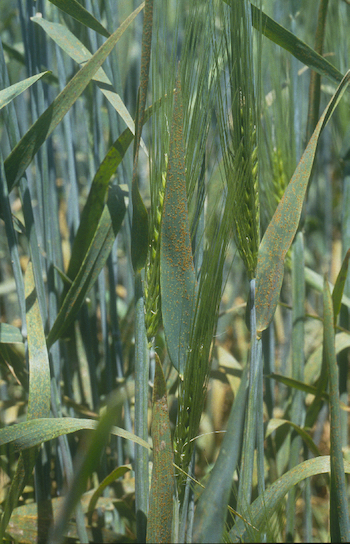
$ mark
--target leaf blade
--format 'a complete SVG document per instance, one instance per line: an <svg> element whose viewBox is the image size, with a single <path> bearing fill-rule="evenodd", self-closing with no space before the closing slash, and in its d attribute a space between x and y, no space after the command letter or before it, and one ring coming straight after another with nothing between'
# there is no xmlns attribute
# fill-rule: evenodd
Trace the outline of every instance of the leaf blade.
<svg viewBox="0 0 350 544"><path fill-rule="evenodd" d="M9 191L13 190L12 189L19 180L41 146L59 123L67 112L82 93L98 69L110 53L127 28L143 8L145 3L142 3L120 26L108 39L66 86L20 140L4 162Z"/></svg>
<svg viewBox="0 0 350 544"><path fill-rule="evenodd" d="M290 181L260 244L257 271L257 290L256 297L257 329L258 335L267 328L273 317L277 304L283 279L285 256L292 242L298 227L303 203L316 151L319 136L349 84L350 80L350 71L348 71L323 113L296 169Z"/></svg>
<svg viewBox="0 0 350 544"><path fill-rule="evenodd" d="M184 150L183 145L183 119L180 84L178 79L175 93L167 175L161 229L160 272L162 311L163 320L169 355L172 363L181 375L184 371L187 354L189 338L193 318L196 282L190 238L187 203Z"/></svg>

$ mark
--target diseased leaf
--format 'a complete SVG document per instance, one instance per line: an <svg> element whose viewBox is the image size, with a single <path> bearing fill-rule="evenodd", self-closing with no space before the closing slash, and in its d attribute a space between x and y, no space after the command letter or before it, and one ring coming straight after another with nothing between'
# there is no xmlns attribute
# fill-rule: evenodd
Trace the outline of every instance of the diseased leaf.
<svg viewBox="0 0 350 544"><path fill-rule="evenodd" d="M46 341L35 287L32 263L29 261L27 267L25 279L26 312L28 349L29 359L29 389L28 410L27 419L33 419L49 417L50 411L51 388L50 377L50 366L46 344Z"/></svg>
<svg viewBox="0 0 350 544"><path fill-rule="evenodd" d="M172 538L173 499L175 482L174 478L173 457L172 442L168 409L166 388L166 384L161 363L158 356L156 354L156 362L153 395L152 435L153 443L153 463L152 478L149 513L147 523L147 534L146 541L151 543L154 542L164 543L171 542Z"/></svg>
<svg viewBox="0 0 350 544"><path fill-rule="evenodd" d="M18 343L23 344L23 339L21 331L16 327L12 325L5 323L0 323L0 343Z"/></svg>
<svg viewBox="0 0 350 544"><path fill-rule="evenodd" d="M160 270L162 310L163 321L169 355L172 363L181 375L184 371L187 354L189 339L194 313L196 281L191 247L189 227L186 189L185 160L183 141L183 118L180 83L178 79L175 93L173 118L170 136L170 144L168 166L161 229Z"/></svg>
<svg viewBox="0 0 350 544"><path fill-rule="evenodd" d="M29 392L27 416L27 420L23 425L29 425L34 421L40 421L49 417L50 411L51 388L50 377L50 367L46 343L36 290L34 278L32 262L29 260L25 275L25 295L29 368ZM12 511L16 506L19 498L33 471L38 451L36 447L40 442L25 451L21 451L15 473L7 496L1 521L0 534L1 541L8 524ZM0 432L3 437L12 430L13 426L3 428Z"/></svg>
<svg viewBox="0 0 350 544"><path fill-rule="evenodd" d="M259 249L257 272L256 306L257 322L257 331L259 335L267 328L273 317L278 301L283 279L285 257L297 231L305 195L316 151L319 136L345 91L350 81L350 71L348 71L322 115L310 140L277 208L273 217L266 230Z"/></svg>
<svg viewBox="0 0 350 544"><path fill-rule="evenodd" d="M40 418L13 425L0 429L0 445L12 443L18 450L23 450L37 446L44 442L51 440L60 436L82 430L95 430L98 426L99 422L91 419L73 418L66 417L64 418ZM135 435L119 427L112 426L110 432L114 435L130 440L139 444L147 449L151 449L148 443Z"/></svg>

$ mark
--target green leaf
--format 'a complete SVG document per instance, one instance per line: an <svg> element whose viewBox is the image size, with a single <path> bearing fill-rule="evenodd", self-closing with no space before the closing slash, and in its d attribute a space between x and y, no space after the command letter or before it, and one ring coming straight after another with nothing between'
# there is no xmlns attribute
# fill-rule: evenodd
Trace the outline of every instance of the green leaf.
<svg viewBox="0 0 350 544"><path fill-rule="evenodd" d="M318 73L327 77L333 82L337 84L342 81L343 75L335 67L313 49L306 44L292 33L279 24L258 8L251 3L252 24L256 30L261 31L263 35L287 51L304 64ZM223 0L230 6L233 0Z"/></svg>
<svg viewBox="0 0 350 544"><path fill-rule="evenodd" d="M132 469L128 466L119 466L112 471L100 484L94 492L89 503L88 507L88 511L91 512L95 509L99 499L102 495L103 491L111 484L116 480L123 476L123 475Z"/></svg>
<svg viewBox="0 0 350 544"><path fill-rule="evenodd" d="M174 482L173 453L167 400L166 383L159 357L156 354L156 362L153 395L152 433L153 445L153 464L149 511L147 523L147 533L146 542L171 542L172 538L172 529Z"/></svg>
<svg viewBox="0 0 350 544"><path fill-rule="evenodd" d="M51 3L55 5L64 12L71 16L78 21L89 28L96 31L103 36L107 38L111 35L96 18L88 11L76 0L50 0Z"/></svg>
<svg viewBox="0 0 350 544"><path fill-rule="evenodd" d="M347 487L345 479L342 445L341 424L339 398L339 380L334 338L334 325L333 304L327 280L325 276L323 298L324 318L324 351L328 374L330 406L330 440L331 444L330 457L331 470L330 479L330 529L332 542L350 542L350 530L349 515L347 495Z"/></svg>
<svg viewBox="0 0 350 544"><path fill-rule="evenodd" d="M35 287L32 262L28 261L25 279L26 313L28 350L29 356L29 389L28 410L27 419L48 418L50 413L51 386L50 379L50 366L46 344L45 336Z"/></svg>
<svg viewBox="0 0 350 544"><path fill-rule="evenodd" d="M273 432L278 428L284 425L288 425L294 429L301 437L312 453L317 456L320 456L321 454L319 450L310 436L305 430L298 425L289 420L281 419L273 419L269 420L265 436L266 439Z"/></svg>
<svg viewBox="0 0 350 544"><path fill-rule="evenodd" d="M26 79L8 87L0 91L0 110L37 81L50 72L46 71Z"/></svg>
<svg viewBox="0 0 350 544"><path fill-rule="evenodd" d="M71 257L67 273L68 278L74 280L86 255L97 229L98 222L100 221L103 210L106 192L111 177L120 163L134 137L131 131L127 128L114 143L101 163L95 175L91 185L88 197L82 212L78 230L74 240Z"/></svg>
<svg viewBox="0 0 350 544"><path fill-rule="evenodd" d="M259 528L259 532L264 530L264 526L269 522L273 513L290 489L301 481L309 477L319 474L329 473L330 469L330 456L321 456L302 462L275 481L267 490L254 501L250 507L250 517L254 522L254 526ZM250 528L246 526L243 521L239 520L231 530L229 535L232 542L238 542L249 541L249 536L251 534L251 540L256 535L250 533ZM350 473L350 462L344 462L344 468L346 473Z"/></svg>
<svg viewBox="0 0 350 544"><path fill-rule="evenodd" d="M116 236L121 226L126 211L123 192L119 186L112 186L109 191L108 201L105 206L91 243L79 270L63 301L55 321L51 329L47 339L47 345L51 346L57 339L61 337L77 314L84 300L87 293L92 287L104 265L110 253Z"/></svg>
<svg viewBox="0 0 350 544"><path fill-rule="evenodd" d="M148 86L150 57L152 37L153 15L153 0L146 0L143 26L141 56L141 66L140 85L138 94L135 126L134 159L132 185L132 209L133 213L132 217L131 240L131 256L133 268L135 273L140 272L146 263L148 248L148 214L142 199L138 186L138 161L141 138Z"/></svg>
<svg viewBox="0 0 350 544"><path fill-rule="evenodd" d="M39 418L16 424L0 429L0 445L12 443L18 450L23 450L34 447L60 436L82 430L96 430L100 422L90 419L70 418ZM112 426L110 431L113 435L122 437L138 444L149 450L150 446L143 440L132 433L118 427Z"/></svg>
<svg viewBox="0 0 350 544"><path fill-rule="evenodd" d="M98 69L110 53L124 32L143 8L145 3L142 3L120 26L108 39L66 86L47 109L31 127L18 143L4 162L9 191L16 185L37 152L43 143L50 135L82 93Z"/></svg>
<svg viewBox="0 0 350 544"><path fill-rule="evenodd" d="M132 184L132 203L133 209L131 235L131 253L132 265L135 273L139 273L144 268L148 251L148 214L144 204L137 184L137 180L135 179Z"/></svg>
<svg viewBox="0 0 350 544"><path fill-rule="evenodd" d="M312 353L307 362L305 366L304 373L304 380L307 384L311 384L316 382L319 378L321 369L322 361L322 344ZM338 354L345 349L350 347L350 334L343 332L339 332L341 333L336 334L335 338L336 354Z"/></svg>
<svg viewBox="0 0 350 544"><path fill-rule="evenodd" d="M196 281L190 239L186 190L185 157L183 143L183 117L179 79L176 87L174 108L170 139L169 157L161 229L160 270L162 313L169 357L179 373L183 376L187 354L190 334L194 313Z"/></svg>
<svg viewBox="0 0 350 544"><path fill-rule="evenodd" d="M338 315L339 315L345 284L347 278L349 261L350 255L350 248L346 254L343 261L342 265L336 280L332 294L333 307L334 311L334 322L336 325Z"/></svg>
<svg viewBox="0 0 350 544"><path fill-rule="evenodd" d="M283 280L284 266L284 259L296 233L298 227L305 195L316 151L319 136L345 91L350 81L350 71L348 71L322 115L297 167L290 181L260 244L258 260L257 273L256 309L257 317L257 333L261 334L267 327L271 321L275 312Z"/></svg>
<svg viewBox="0 0 350 544"><path fill-rule="evenodd" d="M0 323L0 343L18 343L23 344L23 338L20 330L16 327L6 323Z"/></svg>
<svg viewBox="0 0 350 544"><path fill-rule="evenodd" d="M88 60L92 58L92 54L76 36L66 27L58 23L52 23L38 16L34 16L31 20L41 26L48 35L53 40L76 62L80 64L85 64ZM101 66L92 78L105 96L121 117L133 135L135 132L135 127L134 122L119 94L115 92L114 87ZM147 148L142 140L141 145L147 155Z"/></svg>
<svg viewBox="0 0 350 544"><path fill-rule="evenodd" d="M70 486L58 518L52 533L51 544L57 544L62 542L62 537L72 512L86 488L87 482L93 471L97 469L100 457L106 445L110 433L116 434L125 438L129 438L136 443L150 449L148 443L132 434L113 426L115 420L120 409L120 401L118 393L113 399L111 404L101 418L91 439L88 444L80 454L79 465L74 474L73 480Z"/></svg>
<svg viewBox="0 0 350 544"><path fill-rule="evenodd" d="M248 364L244 372L234 403L231 410L226 432L221 447L220 452L213 469L210 474L209 481L201 495L196 508L194 520L193 538L193 542L214 543L221 542L226 518L228 501L232 485L233 474L239 460L241 439L243 428L246 405L247 389L247 378Z"/></svg>
<svg viewBox="0 0 350 544"><path fill-rule="evenodd" d="M55 499L26 504L16 508L13 512L7 528L6 533L16 542L21 542L36 543L44 540L41 538L43 534L48 534L52 521L56 519L64 501L64 497L55 497ZM124 535L120 535L103 527L98 529L98 538L100 543L121 543L126 544L135 542ZM64 542L73 541L80 541L76 522L70 521L64 534ZM110 510L113 506L112 499L105 497L100 497L96 506L103 511ZM86 532L90 542L96 542L96 527L86 526ZM88 502L91 496L91 491L83 495L81 500L83 513L87 512L88 506Z"/></svg>
<svg viewBox="0 0 350 544"><path fill-rule="evenodd" d="M29 391L27 420L23 425L29 425L34 421L41 421L49 416L50 412L51 387L50 378L50 366L43 327L35 285L32 262L29 260L25 275L25 292L27 335L29 366ZM0 539L3 536L12 512L16 506L19 498L32 473L38 452L34 446L21 453L5 504L4 511L1 522ZM4 435L14 427L6 427L0 430L0 434Z"/></svg>
<svg viewBox="0 0 350 544"><path fill-rule="evenodd" d="M321 293L323 292L323 277L308 267L305 267L305 280L308 285L316 290ZM341 303L349 308L350 308L350 298L343 294L341 299ZM334 287L332 283L328 282L332 293Z"/></svg>
<svg viewBox="0 0 350 544"><path fill-rule="evenodd" d="M68 278L74 279L80 267L92 240L102 213L105 196L108 186L109 181L124 157L126 152L134 138L133 130L127 127L112 145L98 168L91 185L88 197L82 212L79 227L73 245L72 254L67 273ZM146 123L156 109L161 107L162 100L159 100L147 109L144 116L144 123Z"/></svg>

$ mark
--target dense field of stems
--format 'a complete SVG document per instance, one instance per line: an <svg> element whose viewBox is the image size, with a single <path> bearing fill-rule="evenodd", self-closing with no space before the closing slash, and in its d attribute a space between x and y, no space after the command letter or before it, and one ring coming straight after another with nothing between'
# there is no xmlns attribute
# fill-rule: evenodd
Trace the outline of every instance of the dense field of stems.
<svg viewBox="0 0 350 544"><path fill-rule="evenodd" d="M7 542L334 542L350 542L349 492L350 456L349 440L350 256L350 106L349 93L350 1L251 0L2 0L0 10L0 537Z"/></svg>

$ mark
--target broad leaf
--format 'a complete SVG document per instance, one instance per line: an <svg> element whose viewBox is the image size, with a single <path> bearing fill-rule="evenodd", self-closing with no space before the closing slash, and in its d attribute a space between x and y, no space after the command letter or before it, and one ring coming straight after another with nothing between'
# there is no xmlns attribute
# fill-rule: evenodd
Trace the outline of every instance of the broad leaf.
<svg viewBox="0 0 350 544"><path fill-rule="evenodd" d="M322 115L297 167L290 181L260 244L257 271L256 309L257 317L257 333L261 334L267 327L271 321L275 312L282 284L284 271L284 259L296 233L298 227L305 195L315 155L319 137L321 133L345 91L350 81L350 71L348 71Z"/></svg>
<svg viewBox="0 0 350 544"><path fill-rule="evenodd" d="M163 321L168 350L171 361L181 376L184 371L188 348L189 338L193 320L196 282L190 238L187 203L184 148L183 143L183 117L180 84L178 80L176 89L174 108L170 139L169 157L161 229L160 273Z"/></svg>

